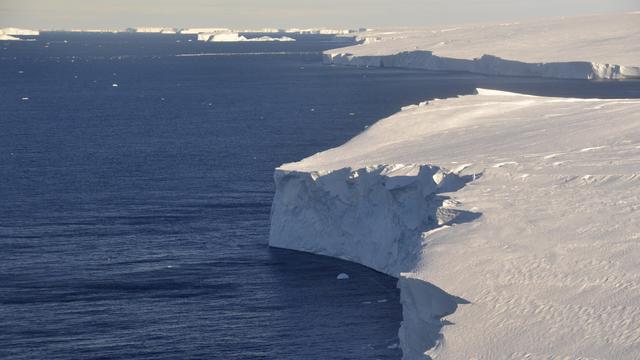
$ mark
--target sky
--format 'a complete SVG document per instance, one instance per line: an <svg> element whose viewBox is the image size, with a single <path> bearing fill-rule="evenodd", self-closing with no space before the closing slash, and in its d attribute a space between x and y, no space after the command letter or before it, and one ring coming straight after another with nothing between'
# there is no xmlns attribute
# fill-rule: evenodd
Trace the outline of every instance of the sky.
<svg viewBox="0 0 640 360"><path fill-rule="evenodd" d="M68 0L0 0L0 28L12 26L40 29L105 28L120 28L144 26L191 27L229 27L233 28L292 27L324 27L345 28L368 27L397 27L401 26L422 27L447 24L523 20L535 17L567 16L597 13L640 11L640 0L326 0L312 1L290 0Z"/></svg>

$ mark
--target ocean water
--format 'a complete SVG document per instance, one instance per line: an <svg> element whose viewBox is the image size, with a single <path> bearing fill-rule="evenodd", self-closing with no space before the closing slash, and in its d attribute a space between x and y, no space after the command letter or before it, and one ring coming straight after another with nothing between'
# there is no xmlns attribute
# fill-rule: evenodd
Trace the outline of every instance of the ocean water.
<svg viewBox="0 0 640 360"><path fill-rule="evenodd" d="M320 65L320 51L339 46L332 37L302 37L295 43L204 44L185 36L158 35L45 33L33 42L0 42L0 358L5 359L399 359L397 332L402 316L395 280L372 270L339 260L267 247L274 167L343 143L380 118L396 112L402 106L424 100L472 93L477 86L539 94L590 97L640 97L638 82L596 82L487 77L384 69L355 69ZM348 281L335 280L340 271L351 275Z"/></svg>

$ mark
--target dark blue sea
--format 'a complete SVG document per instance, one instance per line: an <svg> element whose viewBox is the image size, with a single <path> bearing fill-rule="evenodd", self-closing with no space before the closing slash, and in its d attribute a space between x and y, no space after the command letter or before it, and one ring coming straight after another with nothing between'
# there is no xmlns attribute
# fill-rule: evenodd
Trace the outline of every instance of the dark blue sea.
<svg viewBox="0 0 640 360"><path fill-rule="evenodd" d="M537 94L610 97L640 97L638 82L596 82L487 77L384 69L360 69L322 66L320 51L347 44L327 36L305 36L292 43L202 43L189 36L122 34L44 33L33 42L0 42L0 359L400 359L397 331L403 316L394 279L361 266L329 258L267 247L274 172L277 166L341 144L377 120L398 111L399 107L424 100L472 93L477 86ZM335 280L340 271L351 275L348 281Z"/></svg>

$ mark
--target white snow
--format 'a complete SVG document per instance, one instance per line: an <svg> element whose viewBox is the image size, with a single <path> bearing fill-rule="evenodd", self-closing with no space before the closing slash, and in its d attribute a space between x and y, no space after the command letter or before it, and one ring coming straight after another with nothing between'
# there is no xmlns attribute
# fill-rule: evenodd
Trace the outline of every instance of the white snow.
<svg viewBox="0 0 640 360"><path fill-rule="evenodd" d="M367 32L358 36L365 42L356 46L327 51L324 58L325 63L345 65L398 67L450 71L465 71L484 74L565 78L627 78L640 77L640 18L640 12L629 13L585 16L540 20L519 23L466 25L447 29L404 29Z"/></svg>
<svg viewBox="0 0 640 360"><path fill-rule="evenodd" d="M440 359L640 359L640 99L575 99L531 96L481 89L479 94L432 101L426 105L409 108L379 122L344 145L317 154L296 163L285 164L275 171L276 191L272 211L270 245L322 254L354 261L399 278L404 319L399 334L404 359L424 359L426 355Z"/></svg>

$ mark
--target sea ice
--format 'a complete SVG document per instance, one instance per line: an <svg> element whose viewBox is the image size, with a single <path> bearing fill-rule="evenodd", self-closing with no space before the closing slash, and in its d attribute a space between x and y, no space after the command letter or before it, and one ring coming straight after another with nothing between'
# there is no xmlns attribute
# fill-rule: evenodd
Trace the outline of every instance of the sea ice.
<svg viewBox="0 0 640 360"><path fill-rule="evenodd" d="M350 278L348 274L344 273L339 273L341 274L338 274L336 278L339 280L346 280Z"/></svg>

